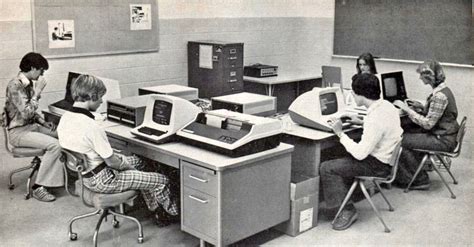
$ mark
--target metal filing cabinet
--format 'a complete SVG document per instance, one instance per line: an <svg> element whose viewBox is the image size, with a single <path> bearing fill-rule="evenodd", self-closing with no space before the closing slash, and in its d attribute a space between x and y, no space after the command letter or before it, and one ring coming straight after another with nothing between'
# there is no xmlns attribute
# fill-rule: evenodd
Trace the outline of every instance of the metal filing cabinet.
<svg viewBox="0 0 474 247"><path fill-rule="evenodd" d="M190 41L188 44L188 85L199 89L199 98L207 98L236 93L243 92L243 43L229 43L217 41ZM210 54L209 50L212 50Z"/></svg>

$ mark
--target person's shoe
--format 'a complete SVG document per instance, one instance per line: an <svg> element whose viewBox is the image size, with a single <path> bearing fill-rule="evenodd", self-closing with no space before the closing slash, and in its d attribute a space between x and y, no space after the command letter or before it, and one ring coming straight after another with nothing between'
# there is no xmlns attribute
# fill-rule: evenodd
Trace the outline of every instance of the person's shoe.
<svg viewBox="0 0 474 247"><path fill-rule="evenodd" d="M178 215L172 215L168 214L165 210L160 207L159 208L155 210L155 223L156 223L158 227L164 227L169 225L180 221L180 216Z"/></svg>
<svg viewBox="0 0 474 247"><path fill-rule="evenodd" d="M350 210L344 209L338 217L334 222L333 225L333 229L336 230L344 230L348 228L357 220L358 216L358 214L356 210Z"/></svg>
<svg viewBox="0 0 474 247"><path fill-rule="evenodd" d="M55 200L57 198L49 192L47 191L45 187L41 186L32 191L32 196L36 199L40 201L47 202L51 202Z"/></svg>
<svg viewBox="0 0 474 247"><path fill-rule="evenodd" d="M430 186L430 182L426 182L428 183L423 183L411 185L409 189L412 190L429 190Z"/></svg>

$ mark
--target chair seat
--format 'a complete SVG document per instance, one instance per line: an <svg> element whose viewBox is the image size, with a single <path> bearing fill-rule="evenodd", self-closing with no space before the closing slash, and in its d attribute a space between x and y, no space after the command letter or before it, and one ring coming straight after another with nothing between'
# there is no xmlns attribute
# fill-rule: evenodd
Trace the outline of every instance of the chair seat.
<svg viewBox="0 0 474 247"><path fill-rule="evenodd" d="M13 147L12 149L12 153L14 157L26 157L43 156L45 152L45 150L43 149L31 148L27 147Z"/></svg>
<svg viewBox="0 0 474 247"><path fill-rule="evenodd" d="M457 153L442 151L427 150L423 149L413 149L413 151L421 152L430 154L432 155L437 154L451 157L455 157L457 154Z"/></svg>
<svg viewBox="0 0 474 247"><path fill-rule="evenodd" d="M120 204L125 203L133 206L133 199L136 197L138 192L134 190L130 190L123 192L119 193L107 194L94 192L90 190L85 187L84 190L84 195L83 197L86 203L93 206L98 209L103 209L103 208L119 206ZM79 194L81 193L81 184L79 180L75 181L76 189L76 193Z"/></svg>
<svg viewBox="0 0 474 247"><path fill-rule="evenodd" d="M354 178L361 180L373 181L386 182L391 179L389 178L391 177L379 177L363 176L357 176Z"/></svg>

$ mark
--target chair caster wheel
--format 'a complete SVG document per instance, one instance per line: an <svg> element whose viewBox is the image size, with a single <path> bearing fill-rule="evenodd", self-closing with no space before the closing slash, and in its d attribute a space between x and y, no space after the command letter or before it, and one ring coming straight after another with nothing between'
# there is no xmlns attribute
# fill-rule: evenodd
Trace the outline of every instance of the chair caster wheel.
<svg viewBox="0 0 474 247"><path fill-rule="evenodd" d="M116 220L113 220L112 225L114 228L119 228L120 224L120 222Z"/></svg>
<svg viewBox="0 0 474 247"><path fill-rule="evenodd" d="M454 195L451 196L452 199L456 199L456 196Z"/></svg>
<svg viewBox="0 0 474 247"><path fill-rule="evenodd" d="M405 188L404 193L408 193L408 191L410 190L406 189Z"/></svg>
<svg viewBox="0 0 474 247"><path fill-rule="evenodd" d="M71 241L73 241L77 240L77 234L75 233L69 233L69 237Z"/></svg>
<svg viewBox="0 0 474 247"><path fill-rule="evenodd" d="M138 243L140 243L140 244L144 242L144 238L142 237L138 237Z"/></svg>
<svg viewBox="0 0 474 247"><path fill-rule="evenodd" d="M453 183L457 185L459 183L457 181L453 182Z"/></svg>
<svg viewBox="0 0 474 247"><path fill-rule="evenodd" d="M388 228L387 230L386 228L385 233L390 233L391 232Z"/></svg>
<svg viewBox="0 0 474 247"><path fill-rule="evenodd" d="M15 187L15 185L13 184L9 184L8 187L9 190L13 190Z"/></svg>
<svg viewBox="0 0 474 247"><path fill-rule="evenodd" d="M394 211L394 208L389 208L389 211L392 212Z"/></svg>
<svg viewBox="0 0 474 247"><path fill-rule="evenodd" d="M30 195L28 194L26 194L24 195L25 199L26 200L30 199Z"/></svg>

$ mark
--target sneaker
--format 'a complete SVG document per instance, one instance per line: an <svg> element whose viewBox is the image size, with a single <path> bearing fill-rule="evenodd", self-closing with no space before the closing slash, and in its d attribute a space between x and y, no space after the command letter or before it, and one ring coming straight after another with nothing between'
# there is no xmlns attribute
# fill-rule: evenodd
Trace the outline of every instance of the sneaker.
<svg viewBox="0 0 474 247"><path fill-rule="evenodd" d="M358 216L358 214L356 210L350 210L344 209L338 217L334 222L333 225L333 229L336 230L344 230L348 228L357 220Z"/></svg>
<svg viewBox="0 0 474 247"><path fill-rule="evenodd" d="M411 185L409 189L412 190L429 190L430 186L430 182L426 182L428 183L423 183Z"/></svg>
<svg viewBox="0 0 474 247"><path fill-rule="evenodd" d="M37 188L32 192L32 196L36 199L43 202L51 202L55 200L57 198L49 192L47 191L45 187L42 186Z"/></svg>
<svg viewBox="0 0 474 247"><path fill-rule="evenodd" d="M155 210L155 223L156 223L158 227L164 227L169 225L173 223L176 223L180 221L180 216L178 215L171 215L166 212L160 206L159 208Z"/></svg>

